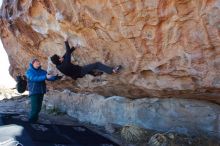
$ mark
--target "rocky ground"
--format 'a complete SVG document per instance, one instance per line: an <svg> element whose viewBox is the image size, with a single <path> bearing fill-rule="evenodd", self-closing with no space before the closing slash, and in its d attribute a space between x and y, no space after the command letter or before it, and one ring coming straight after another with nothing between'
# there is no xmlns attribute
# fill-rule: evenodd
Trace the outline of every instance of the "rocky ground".
<svg viewBox="0 0 220 146"><path fill-rule="evenodd" d="M60 111L59 109L47 109L44 105L40 114L40 118L39 123L55 124L72 125L79 124L84 125L90 129L97 132L102 135L114 141L120 145L127 146L148 146L146 145L153 146L220 146L220 141L215 138L211 138L207 136L203 135L191 137L171 132L173 131L162 132L146 129L138 128L140 127L130 126L122 127L118 125L107 125L103 127L95 125L88 123L82 123ZM21 94L17 93L14 89L0 89L0 113L20 113L23 118L27 118L28 112L30 108L30 105L27 93Z"/></svg>

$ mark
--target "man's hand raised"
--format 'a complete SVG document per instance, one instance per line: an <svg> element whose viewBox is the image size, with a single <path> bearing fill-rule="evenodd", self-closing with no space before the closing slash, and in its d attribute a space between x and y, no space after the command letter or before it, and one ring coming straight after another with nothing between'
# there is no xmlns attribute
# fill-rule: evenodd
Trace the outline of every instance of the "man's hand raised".
<svg viewBox="0 0 220 146"><path fill-rule="evenodd" d="M74 46L70 49L71 51L72 53L76 48Z"/></svg>
<svg viewBox="0 0 220 146"><path fill-rule="evenodd" d="M52 78L53 76L54 75L47 74L46 77L48 79Z"/></svg>

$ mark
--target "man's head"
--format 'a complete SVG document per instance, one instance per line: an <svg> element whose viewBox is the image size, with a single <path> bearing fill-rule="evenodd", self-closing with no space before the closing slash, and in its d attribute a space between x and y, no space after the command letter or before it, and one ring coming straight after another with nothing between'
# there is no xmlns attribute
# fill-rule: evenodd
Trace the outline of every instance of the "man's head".
<svg viewBox="0 0 220 146"><path fill-rule="evenodd" d="M58 65L62 63L63 61L63 57L61 57L56 54L52 56L51 59L52 63L56 65Z"/></svg>
<svg viewBox="0 0 220 146"><path fill-rule="evenodd" d="M36 59L33 59L31 63L32 63L33 67L37 69L41 66L41 64L39 60L35 58Z"/></svg>

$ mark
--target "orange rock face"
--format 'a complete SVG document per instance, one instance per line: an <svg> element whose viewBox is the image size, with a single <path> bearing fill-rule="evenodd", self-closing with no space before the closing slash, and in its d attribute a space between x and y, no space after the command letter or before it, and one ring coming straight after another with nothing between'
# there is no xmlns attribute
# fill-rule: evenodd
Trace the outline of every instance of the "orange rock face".
<svg viewBox="0 0 220 146"><path fill-rule="evenodd" d="M69 78L53 83L49 83L50 88L62 90L66 88L79 92L97 92L105 96L118 95L132 98L149 97L162 97L195 98L209 100L220 103L220 2L216 0L128 0L69 0L65 1L55 0L18 0L9 2L4 1L1 10L1 38L4 46L8 54L11 65L11 73L14 77L17 73L24 73L28 66L29 60L34 56L40 58L43 68L55 71L55 67L50 64L49 57L54 54L62 55L65 53L64 44L64 40L68 39L71 46L80 45L81 47L75 51L72 57L72 62L80 65L84 65L98 61L111 66L121 64L124 68L119 75L109 75L105 74L99 77L87 76L76 81Z"/></svg>

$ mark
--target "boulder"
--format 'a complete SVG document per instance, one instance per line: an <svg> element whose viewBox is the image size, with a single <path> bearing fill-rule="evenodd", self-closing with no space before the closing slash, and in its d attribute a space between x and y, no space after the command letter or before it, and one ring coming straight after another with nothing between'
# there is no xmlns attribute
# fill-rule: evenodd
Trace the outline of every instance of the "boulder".
<svg viewBox="0 0 220 146"><path fill-rule="evenodd" d="M28 67L30 59L37 56L42 62L42 67L56 73L58 72L55 67L51 63L49 57L55 54L62 55L65 53L64 44L64 40L68 39L71 46L81 45L72 56L72 63L80 65L84 65L98 61L110 66L122 65L124 69L117 75L110 75L104 74L99 77L94 77L89 75L81 79L74 81L68 77L59 82L49 84L49 88L61 90L69 89L75 92L95 92L105 96L111 96L115 95L127 97L132 99L144 97L156 97L160 98L169 97L199 99L207 100L220 103L220 14L219 0L168 0L164 1L154 0L131 0L127 1L119 0L70 0L66 1L54 0L15 0L13 1L4 1L1 8L0 27L0 35L5 49L8 55L11 66L10 73L14 77L19 73L23 74Z"/></svg>

